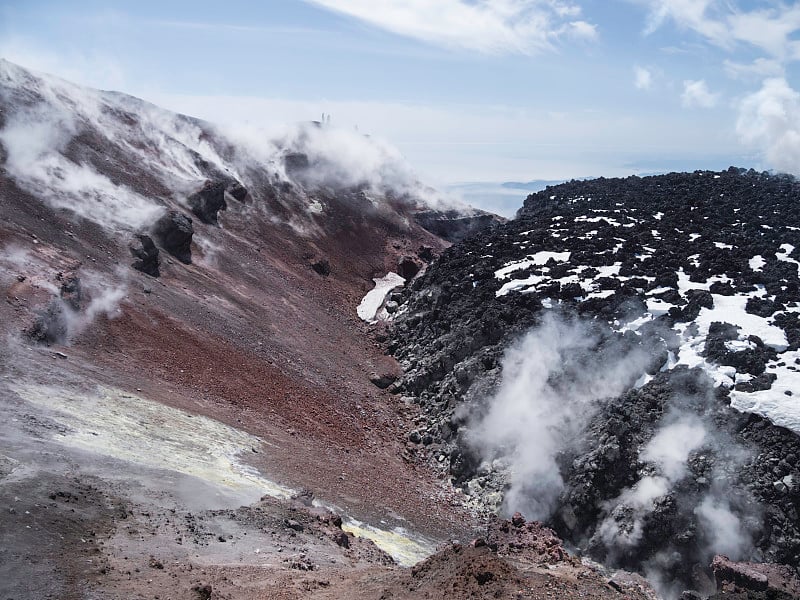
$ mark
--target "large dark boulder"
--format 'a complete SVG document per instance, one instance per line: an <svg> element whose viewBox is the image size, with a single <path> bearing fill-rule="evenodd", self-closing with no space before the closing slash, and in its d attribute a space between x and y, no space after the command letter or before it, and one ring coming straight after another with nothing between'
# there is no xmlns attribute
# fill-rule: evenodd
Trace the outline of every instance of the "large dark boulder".
<svg viewBox="0 0 800 600"><path fill-rule="evenodd" d="M311 263L311 267L315 272L324 277L326 277L331 274L331 269L330 262L326 259L322 258Z"/></svg>
<svg viewBox="0 0 800 600"><path fill-rule="evenodd" d="M36 316L33 322L24 332L25 336L32 341L39 343L48 345L53 344L60 344L66 341L69 327L70 309L66 306L64 302L58 299L53 299L45 308L37 312Z"/></svg>
<svg viewBox="0 0 800 600"><path fill-rule="evenodd" d="M219 211L227 209L227 204L225 198L225 193L228 182L220 181L206 181L201 189L188 197L187 201L188 205L192 211L203 223L210 224L217 224L218 220L217 215Z"/></svg>
<svg viewBox="0 0 800 600"><path fill-rule="evenodd" d="M783 308L770 299L766 298L751 297L748 300L745 308L746 312L765 318L772 316L777 310L781 310Z"/></svg>
<svg viewBox="0 0 800 600"><path fill-rule="evenodd" d="M186 264L191 264L191 244L194 231L191 218L176 211L170 211L157 221L153 229L153 235L163 249L180 261Z"/></svg>
<svg viewBox="0 0 800 600"><path fill-rule="evenodd" d="M676 319L680 321L693 321L698 317L702 308L712 309L714 306L713 296L707 291L695 289L690 289L686 294L688 302L679 314Z"/></svg>
<svg viewBox="0 0 800 600"><path fill-rule="evenodd" d="M234 199L240 202L244 202L246 199L248 194L248 190L239 182L234 182L228 187L227 191Z"/></svg>
<svg viewBox="0 0 800 600"><path fill-rule="evenodd" d="M149 235L139 233L128 247L135 260L132 265L133 268L153 277L160 277L160 264L159 251L152 239Z"/></svg>
<svg viewBox="0 0 800 600"><path fill-rule="evenodd" d="M767 363L776 357L775 351L767 346L757 336L750 336L746 341L738 342L739 328L728 323L712 322L705 343L704 356L718 364L732 366L736 368L738 372L758 376L763 375ZM772 382L768 378L761 381L767 381Z"/></svg>
<svg viewBox="0 0 800 600"><path fill-rule="evenodd" d="M800 597L800 580L796 570L789 566L777 564L763 564L748 562L737 562L718 554L713 560L711 566L718 589L718 595L712 596L713 600L730 597L753 598L760 598L781 600Z"/></svg>
<svg viewBox="0 0 800 600"><path fill-rule="evenodd" d="M81 281L76 272L71 271L67 272L59 272L56 277L57 281L60 282L59 295L62 301L73 310L77 311L81 309L83 298L83 291Z"/></svg>
<svg viewBox="0 0 800 600"><path fill-rule="evenodd" d="M419 273L421 266L414 258L406 256L401 259L398 264L398 274L407 281L409 281L415 277Z"/></svg>
<svg viewBox="0 0 800 600"><path fill-rule="evenodd" d="M58 297L52 299L46 307L37 311L33 322L23 333L32 341L48 345L65 343L68 339L70 327L73 320L83 307L84 294L80 279L75 271L67 271L56 274L56 281L60 284Z"/></svg>

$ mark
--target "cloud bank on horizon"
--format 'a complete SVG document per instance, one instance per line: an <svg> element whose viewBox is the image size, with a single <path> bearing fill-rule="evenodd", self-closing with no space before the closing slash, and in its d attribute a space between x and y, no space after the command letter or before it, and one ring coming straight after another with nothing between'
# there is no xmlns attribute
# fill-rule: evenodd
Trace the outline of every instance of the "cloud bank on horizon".
<svg viewBox="0 0 800 600"><path fill-rule="evenodd" d="M263 8L233 0L223 10L211 2L178 0L168 8L153 0L145 0L126 12L101 12L88 0L76 0L67 8L46 0L0 6L0 57L98 87L122 89L172 109L226 124L264 125L315 118L323 111L333 114L336 122L391 140L424 177L438 184L471 181L548 179L723 167L732 164L800 173L800 100L794 84L800 73L800 3L764 0L491 0L305 0Z"/></svg>

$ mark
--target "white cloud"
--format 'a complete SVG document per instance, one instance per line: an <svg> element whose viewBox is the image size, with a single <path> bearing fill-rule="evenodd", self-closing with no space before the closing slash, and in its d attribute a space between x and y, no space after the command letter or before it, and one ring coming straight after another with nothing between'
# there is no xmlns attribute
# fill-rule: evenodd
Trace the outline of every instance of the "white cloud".
<svg viewBox="0 0 800 600"><path fill-rule="evenodd" d="M769 166L781 171L800 175L800 93L790 87L784 78L773 78L765 81L760 90L744 98L740 105L739 117L737 123L737 131L743 143L760 151Z"/></svg>
<svg viewBox="0 0 800 600"><path fill-rule="evenodd" d="M645 33L652 33L660 27L668 20L672 20L680 27L693 29L714 43L721 45L726 45L728 36L727 29L724 24L709 18L708 11L714 0L644 0L651 10Z"/></svg>
<svg viewBox="0 0 800 600"><path fill-rule="evenodd" d="M648 90L652 89L653 81L652 73L649 69L637 66L634 69L635 82L634 83L635 87L640 90Z"/></svg>
<svg viewBox="0 0 800 600"><path fill-rule="evenodd" d="M766 52L770 55L782 59L795 59L800 58L800 43L791 39L792 35L800 29L800 6L795 5L791 7L783 7L776 9L735 13L728 18L728 22L733 39L747 43Z"/></svg>
<svg viewBox="0 0 800 600"><path fill-rule="evenodd" d="M750 63L740 63L728 60L724 61L723 65L726 74L733 79L746 81L751 80L756 80L760 81L769 77L780 77L784 75L784 69L780 62L773 59L759 58Z"/></svg>
<svg viewBox="0 0 800 600"><path fill-rule="evenodd" d="M720 0L638 0L651 9L645 33L652 33L668 21L673 21L678 27L694 31L716 46L731 50L737 45L744 44L758 49L779 60L800 60L800 42L792 39L800 29L800 7L795 3L789 6L778 2L773 8L743 10L731 2Z"/></svg>
<svg viewBox="0 0 800 600"><path fill-rule="evenodd" d="M590 41L596 40L599 37L596 25L583 21L573 21L562 27L558 33L563 34L574 39L582 39Z"/></svg>
<svg viewBox="0 0 800 600"><path fill-rule="evenodd" d="M687 108L713 108L717 103L718 95L711 92L704 80L687 80L683 82L684 86L684 90L681 96L682 105Z"/></svg>
<svg viewBox="0 0 800 600"><path fill-rule="evenodd" d="M448 47L465 49L493 54L510 53L533 54L553 48L553 42L563 36L591 40L597 37L596 26L577 18L582 10L575 3L562 0L479 0L475 3L463 0L341 0L306 0L306 1L369 23L397 34Z"/></svg>

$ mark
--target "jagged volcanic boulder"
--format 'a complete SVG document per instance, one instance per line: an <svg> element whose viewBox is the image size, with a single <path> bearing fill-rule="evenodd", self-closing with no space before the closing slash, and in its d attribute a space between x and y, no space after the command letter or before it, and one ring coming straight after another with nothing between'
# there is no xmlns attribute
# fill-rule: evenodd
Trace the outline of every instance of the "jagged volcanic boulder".
<svg viewBox="0 0 800 600"><path fill-rule="evenodd" d="M417 250L417 255L423 262L428 263L432 262L434 260L435 256L432 248L427 246L422 246Z"/></svg>
<svg viewBox="0 0 800 600"><path fill-rule="evenodd" d="M394 383L397 379L397 374L389 372L372 372L369 377L370 381L377 387L381 389L386 389Z"/></svg>
<svg viewBox="0 0 800 600"><path fill-rule="evenodd" d="M53 300L43 309L37 312L33 322L24 332L25 336L32 341L46 345L63 343L66 339L68 334L67 309L61 300Z"/></svg>
<svg viewBox="0 0 800 600"><path fill-rule="evenodd" d="M286 154L284 157L284 165L287 173L291 176L301 174L310 168L310 162L307 154L299 152L292 152Z"/></svg>
<svg viewBox="0 0 800 600"><path fill-rule="evenodd" d="M187 200L188 205L192 211L203 223L216 225L218 221L217 215L219 211L227 209L227 203L225 199L225 193L227 186L227 182L223 181L206 181L200 190L189 196Z"/></svg>
<svg viewBox="0 0 800 600"><path fill-rule="evenodd" d="M248 195L248 191L240 182L234 182L228 187L227 191L234 199L240 202L244 202Z"/></svg>
<svg viewBox="0 0 800 600"><path fill-rule="evenodd" d="M413 257L405 256L399 261L398 266L397 273L407 281L412 280L419 272L422 266Z"/></svg>
<svg viewBox="0 0 800 600"><path fill-rule="evenodd" d="M329 276L331 272L331 266L328 260L323 258L315 261L311 263L311 269L321 276L325 277Z"/></svg>
<svg viewBox="0 0 800 600"><path fill-rule="evenodd" d="M149 235L143 234L137 234L135 239L129 246L130 252L136 260L132 264L133 268L153 277L160 277L160 264L159 251L152 239Z"/></svg>
<svg viewBox="0 0 800 600"><path fill-rule="evenodd" d="M56 280L60 283L59 296L63 302L73 310L80 310L83 299L83 292L80 278L75 270L66 272L59 272L56 276Z"/></svg>
<svg viewBox="0 0 800 600"><path fill-rule="evenodd" d="M64 343L68 338L70 326L70 321L82 308L84 297L81 281L75 269L56 273L56 281L59 285L59 295L51 300L44 308L37 310L33 322L24 332L27 338L35 342L48 345Z"/></svg>
<svg viewBox="0 0 800 600"><path fill-rule="evenodd" d="M186 264L191 264L191 244L194 231L191 218L176 211L170 211L157 221L153 228L153 235L163 249L180 261Z"/></svg>

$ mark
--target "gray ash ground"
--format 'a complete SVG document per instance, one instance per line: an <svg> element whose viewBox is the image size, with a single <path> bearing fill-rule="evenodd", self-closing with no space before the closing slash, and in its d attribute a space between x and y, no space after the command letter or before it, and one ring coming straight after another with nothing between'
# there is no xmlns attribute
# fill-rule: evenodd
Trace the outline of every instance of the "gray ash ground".
<svg viewBox="0 0 800 600"><path fill-rule="evenodd" d="M640 351L646 356L638 380L619 396L594 399L573 439L563 441L555 458L563 484L548 521L564 539L593 557L610 564L653 574L680 587L709 588L707 567L714 552L724 549L742 559L800 565L800 480L797 408L800 321L797 249L800 245L800 184L792 178L732 168L726 171L570 182L529 196L515 220L480 232L447 250L397 301L402 302L388 346L406 372L396 388L421 405L425 417L409 436L410 452L434 459L473 500L473 505L494 508L509 489L508 473L470 438L503 382L503 356L528 331L555 314L567 322L581 322L593 332L590 347L563 350L568 367L551 379L583 371L617 353ZM662 477L663 464L645 458L647 448L678 416L700 424L705 435L696 448L689 448L680 469L644 510L633 497L647 484ZM736 522L738 544L725 544L709 526L702 527L700 513L712 504Z"/></svg>

